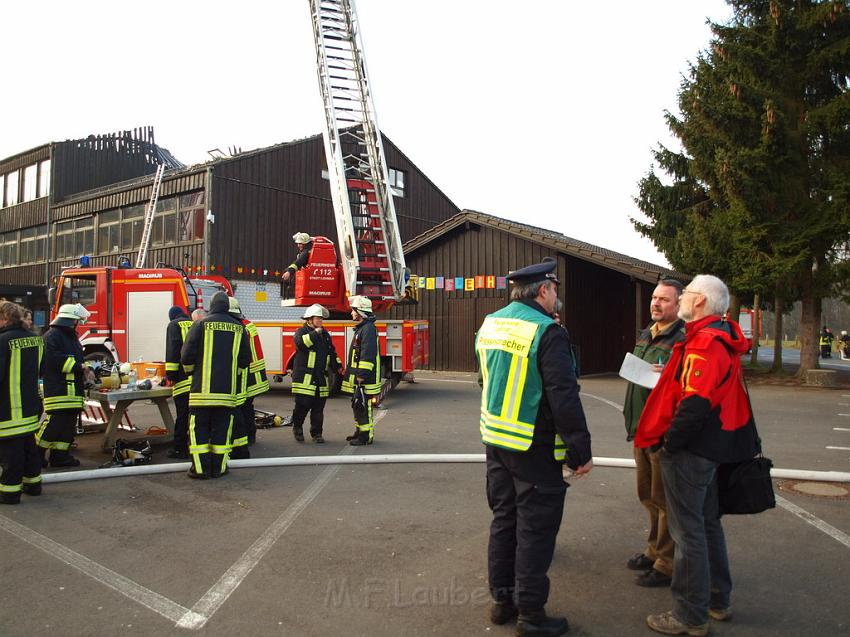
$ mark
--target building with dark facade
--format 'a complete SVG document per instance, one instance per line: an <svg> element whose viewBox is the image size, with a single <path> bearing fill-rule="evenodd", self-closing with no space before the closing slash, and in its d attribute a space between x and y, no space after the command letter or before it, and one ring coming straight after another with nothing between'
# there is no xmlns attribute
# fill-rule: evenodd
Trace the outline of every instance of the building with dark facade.
<svg viewBox="0 0 850 637"><path fill-rule="evenodd" d="M391 311L392 318L427 319L430 323L430 369L475 371L474 336L485 316L508 303L507 273L551 256L558 261L559 295L564 304L563 320L576 346L581 372L585 374L619 370L625 353L633 349L638 332L650 322L649 305L652 292L658 280L666 276L679 276L667 269L573 239L562 234L510 221L479 212L465 210L404 244L407 265L417 278L419 304L414 306L398 306Z"/></svg>
<svg viewBox="0 0 850 637"><path fill-rule="evenodd" d="M182 267L191 274L218 273L237 283L237 295L252 318L267 318L280 306L280 274L291 263L295 250L291 235L300 231L337 238L322 139L319 135L186 167L153 142L153 131L149 130L48 144L0 161L0 178L4 194L0 211L0 295L15 299L36 310L46 310L46 288L63 267L76 265L81 255L91 255L91 265L116 265L120 255L134 261L141 237L145 207L150 198L154 173L161 162L167 166L162 182L147 263L150 268L158 263ZM402 241L409 240L457 213L459 209L384 135L383 140Z"/></svg>

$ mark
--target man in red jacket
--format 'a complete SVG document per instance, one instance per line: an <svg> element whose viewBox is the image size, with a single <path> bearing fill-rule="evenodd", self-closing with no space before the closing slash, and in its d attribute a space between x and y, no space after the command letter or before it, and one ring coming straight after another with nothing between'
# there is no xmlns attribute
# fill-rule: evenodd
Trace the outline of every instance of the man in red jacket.
<svg viewBox="0 0 850 637"><path fill-rule="evenodd" d="M647 617L648 627L662 634L702 636L708 634L709 618L724 622L731 618L730 595L732 586L724 534L719 517L716 471L721 463L741 462L757 455L758 444L740 363L740 355L747 351L748 343L737 323L723 319L729 304L728 288L719 278L709 275L697 275L680 297L679 317L686 321L686 341L676 344L657 386L650 395L638 424L634 445L641 448L661 447L660 460L668 512L668 527L676 545L671 586L674 610Z"/></svg>

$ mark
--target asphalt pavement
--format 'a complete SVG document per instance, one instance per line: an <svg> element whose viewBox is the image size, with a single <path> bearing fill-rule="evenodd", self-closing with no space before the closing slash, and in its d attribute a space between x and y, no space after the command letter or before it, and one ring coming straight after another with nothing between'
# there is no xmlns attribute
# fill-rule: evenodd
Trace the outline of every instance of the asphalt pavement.
<svg viewBox="0 0 850 637"><path fill-rule="evenodd" d="M182 473L46 484L44 496L0 509L0 636L169 635L513 635L513 626L492 626L487 618L486 549L489 521L482 464L383 464L235 469L221 480L198 482ZM850 634L850 604L846 603L850 568L850 500L801 495L785 485L777 485L780 507L760 515L724 518L734 581L732 622L712 625L712 634L726 636ZM647 518L636 497L633 470L596 467L588 477L572 481L551 572L550 612L568 614L574 635L605 636L651 635L644 616L671 608L670 590L638 588L624 562L643 547ZM325 445L294 442L290 428L261 429L252 456L269 457L435 453L483 453L478 433L479 391L471 374L419 373L415 384L400 384L379 411L374 446L350 448L343 439L353 428L347 399L331 399L326 410ZM766 453L782 468L850 471L850 391L754 386L751 393ZM582 391L596 457L631 457L619 410L626 386L619 378L583 378ZM109 458L99 451L100 433L78 437L82 469L92 469ZM256 405L286 416L293 405L287 386L275 385ZM155 423L153 408L142 406L133 415L141 428ZM166 464L165 446L156 448L155 463Z"/></svg>

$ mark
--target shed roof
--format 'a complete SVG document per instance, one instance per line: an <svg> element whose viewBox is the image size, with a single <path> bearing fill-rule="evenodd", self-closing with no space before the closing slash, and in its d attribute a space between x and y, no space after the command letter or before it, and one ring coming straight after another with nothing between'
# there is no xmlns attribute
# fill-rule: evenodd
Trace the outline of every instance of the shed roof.
<svg viewBox="0 0 850 637"><path fill-rule="evenodd" d="M575 239L554 231L509 220L489 214L466 209L405 243L403 247L406 254L414 252L459 226L469 223L490 227L557 250L564 253L608 268L651 283L656 283L660 278L671 277L688 281L691 277L669 268L644 261Z"/></svg>

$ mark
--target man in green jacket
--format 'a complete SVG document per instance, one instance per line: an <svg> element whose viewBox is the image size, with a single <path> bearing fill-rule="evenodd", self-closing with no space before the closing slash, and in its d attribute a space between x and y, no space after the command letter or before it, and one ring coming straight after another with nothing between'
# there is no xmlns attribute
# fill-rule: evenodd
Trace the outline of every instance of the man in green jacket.
<svg viewBox="0 0 850 637"><path fill-rule="evenodd" d="M673 565L674 543L667 528L666 502L657 450L634 448L638 497L649 513L650 529L645 550L628 559L627 568L644 572L635 580L638 585L646 587L670 586ZM685 339L684 321L678 318L679 300L683 287L679 281L672 279L664 279L659 282L652 295L650 307L652 322L640 335L633 353L637 357L654 365L659 370L669 360L674 344ZM643 409L651 389L628 383L624 407L625 423L628 441L632 441Z"/></svg>

